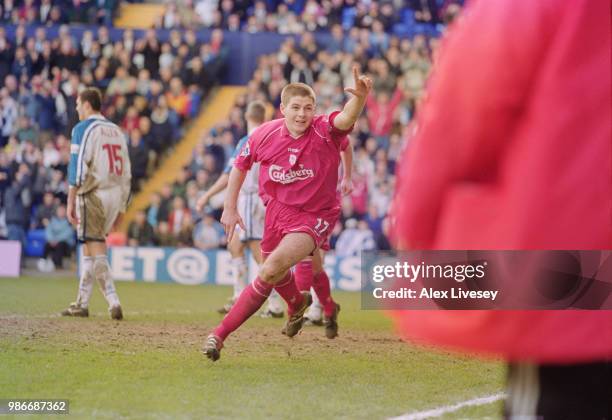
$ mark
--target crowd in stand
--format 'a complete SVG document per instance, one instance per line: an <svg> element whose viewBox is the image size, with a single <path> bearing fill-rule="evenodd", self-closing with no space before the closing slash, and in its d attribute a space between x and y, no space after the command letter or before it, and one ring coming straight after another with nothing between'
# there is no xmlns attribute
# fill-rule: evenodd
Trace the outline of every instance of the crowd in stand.
<svg viewBox="0 0 612 420"><path fill-rule="evenodd" d="M118 12L119 0L49 0L2 0L0 4L0 23L25 24L33 24L53 26L68 23L78 23L99 24L107 26L111 26L114 18Z"/></svg>
<svg viewBox="0 0 612 420"><path fill-rule="evenodd" d="M192 29L202 28L221 29L229 31L254 33L267 31L283 34L300 34L310 31L328 31L339 24L346 29L353 27L375 31L381 27L387 33L394 31L394 25L408 22L432 24L447 23L458 11L457 3L463 3L463 0L295 0L284 1L278 0L173 0L165 2L166 8L156 24L157 28L173 29L177 28ZM53 26L69 23L78 23L111 26L119 11L120 0L1 0L0 5L0 23Z"/></svg>
<svg viewBox="0 0 612 420"><path fill-rule="evenodd" d="M223 44L223 31L214 29L209 43L198 44L194 30L170 31L168 41L159 41L154 30L149 30L140 39L127 29L119 40L111 40L108 28L100 27L96 32L86 31L77 39L66 26L61 27L57 38L49 40L42 26L29 36L21 24L10 39L0 27L0 184L0 236L21 240L28 228L47 229L48 245L44 252L57 264L63 249L56 249L65 228L65 209L60 208L67 194L66 174L69 157L70 128L77 122L76 94L82 86L98 86L105 95L103 114L121 126L128 136L135 191L163 153L181 136L181 124L196 114L202 99L224 71L227 52ZM340 1L272 2L204 1L191 5L193 10L201 10L204 4L226 12L224 22L237 13L240 22L247 22L255 14L262 23L288 8L305 25L309 20L302 17L316 8L354 8L356 25L347 31L343 30L334 13L325 13L332 40L320 46L312 32L306 31L296 38L288 37L277 53L261 56L246 93L238 98L229 116L204 135L194 151L192 161L179 175L176 183L167 185L150 199L151 205L131 223L127 236L129 245L193 246L211 250L226 243L219 221L222 198L213 199L205 215L195 212L196 200L219 176L238 139L247 133L243 116L248 101L259 99L268 103L273 118L279 118L280 91L287 82L304 82L313 86L317 94L318 113L326 113L340 108L345 99L343 89L350 81L353 64L370 74L376 82L365 111L350 137L354 148L353 193L342 200L342 218L335 228L332 244L340 243L341 253L349 255L361 249L389 248L387 213L394 185L395 160L408 137L409 125L420 100L438 40L424 35L401 39L387 32L390 23L383 17L393 10L395 15L402 2L362 2ZM429 1L418 4L443 4L447 13L456 13L455 3ZM364 10L366 15L375 18L368 24L361 18ZM183 26L179 18L172 27Z"/></svg>
<svg viewBox="0 0 612 420"><path fill-rule="evenodd" d="M107 27L100 27L96 32L86 31L77 39L67 26L61 26L57 38L48 38L45 27L39 27L29 35L21 24L10 38L0 26L0 236L23 241L28 229L47 228L52 217L40 217L47 192L52 194L53 214L65 199L68 191L67 170L70 157L70 131L77 122L76 101L77 92L84 86L97 86L104 94L103 114L122 128L129 140L129 150L133 171L133 189L138 190L141 181L156 164L158 160L181 136L181 125L198 113L200 104L223 70L226 57L222 31L214 31L210 44L197 43L194 31L172 32L167 42L160 42L153 29L137 40L132 31L126 30L120 40L111 40Z"/></svg>
<svg viewBox="0 0 612 420"><path fill-rule="evenodd" d="M282 34L298 34L317 31L328 31L339 25L347 29L352 27L376 31L393 32L394 25L408 22L432 24L446 23L457 14L459 1L453 0L398 0L375 1L363 0L298 0L285 1L271 0L176 0L168 3L164 14L159 19L156 27L169 29L178 27L187 28L199 27L216 28L234 32L244 31L249 33L274 32Z"/></svg>

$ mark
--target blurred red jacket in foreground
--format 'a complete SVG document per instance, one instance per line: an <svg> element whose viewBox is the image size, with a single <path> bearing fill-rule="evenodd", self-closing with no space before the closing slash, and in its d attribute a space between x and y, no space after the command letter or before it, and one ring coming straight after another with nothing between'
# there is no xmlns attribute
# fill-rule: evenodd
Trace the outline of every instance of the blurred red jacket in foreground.
<svg viewBox="0 0 612 420"><path fill-rule="evenodd" d="M610 4L608 0L526 1L507 0L471 1L443 44L431 78L427 98L418 115L415 135L405 152L397 173L398 184L394 203L398 249L612 249L612 122ZM612 355L612 311L400 311L393 314L402 337L451 348L502 356L508 359L558 363L611 359Z"/></svg>

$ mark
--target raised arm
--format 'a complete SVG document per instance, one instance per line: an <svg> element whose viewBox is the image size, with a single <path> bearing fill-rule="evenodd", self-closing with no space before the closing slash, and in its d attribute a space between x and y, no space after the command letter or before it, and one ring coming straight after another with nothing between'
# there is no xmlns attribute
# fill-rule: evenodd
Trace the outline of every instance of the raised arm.
<svg viewBox="0 0 612 420"><path fill-rule="evenodd" d="M365 106L368 95L372 87L372 80L368 77L364 75L360 75L356 65L353 69L353 74L355 86L354 88L345 88L345 92L353 95L345 105L342 111L338 114L334 120L334 125L336 129L345 131L350 129L354 125Z"/></svg>

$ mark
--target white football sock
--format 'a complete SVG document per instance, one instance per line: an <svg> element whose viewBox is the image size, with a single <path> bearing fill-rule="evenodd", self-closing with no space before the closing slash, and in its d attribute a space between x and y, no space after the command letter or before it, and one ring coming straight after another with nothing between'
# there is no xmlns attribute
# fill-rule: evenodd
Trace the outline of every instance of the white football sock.
<svg viewBox="0 0 612 420"><path fill-rule="evenodd" d="M93 289L94 282L93 269L94 258L90 256L83 256L81 264L82 264L81 273L79 284L79 288L76 301L77 304L84 308L87 308Z"/></svg>
<svg viewBox="0 0 612 420"><path fill-rule="evenodd" d="M284 311L283 301L279 294L273 289L267 301L267 310L272 312L279 313Z"/></svg>
<svg viewBox="0 0 612 420"><path fill-rule="evenodd" d="M314 288L311 287L311 290L310 290L312 298L312 306L317 307L322 307L322 306L318 297L314 289Z"/></svg>
<svg viewBox="0 0 612 420"><path fill-rule="evenodd" d="M246 286L248 282L248 274L247 261L245 256L234 258L230 260L232 271L231 269L234 290L233 293L233 299L236 300L240 295Z"/></svg>
<svg viewBox="0 0 612 420"><path fill-rule="evenodd" d="M98 283L102 292L110 307L121 305L111 276L107 255L99 255L95 257L93 267L94 276Z"/></svg>

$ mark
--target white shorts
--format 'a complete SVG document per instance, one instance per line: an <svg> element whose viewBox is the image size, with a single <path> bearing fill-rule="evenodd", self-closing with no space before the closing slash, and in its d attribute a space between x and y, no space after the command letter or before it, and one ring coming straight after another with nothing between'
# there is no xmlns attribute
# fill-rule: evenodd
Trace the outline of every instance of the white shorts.
<svg viewBox="0 0 612 420"><path fill-rule="evenodd" d="M100 241L104 242L114 223L121 209L122 194L121 188L117 187L112 189L94 190L84 194L78 194L76 200L76 210L79 221L77 228L77 237L80 242L95 241Z"/></svg>
<svg viewBox="0 0 612 420"><path fill-rule="evenodd" d="M245 224L246 230L244 230L237 225L237 230L240 240L244 242L254 240L261 240L263 237L263 233L265 217L265 208L261 199L257 193L240 193L238 201L238 210Z"/></svg>

